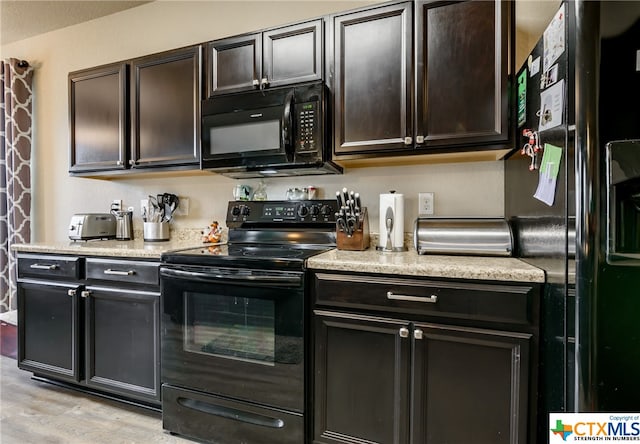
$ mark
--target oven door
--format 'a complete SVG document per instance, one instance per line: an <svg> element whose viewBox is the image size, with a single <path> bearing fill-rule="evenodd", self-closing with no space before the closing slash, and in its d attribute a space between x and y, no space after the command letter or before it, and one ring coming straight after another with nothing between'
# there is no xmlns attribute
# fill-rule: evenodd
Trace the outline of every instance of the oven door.
<svg viewBox="0 0 640 444"><path fill-rule="evenodd" d="M202 102L201 156L202 168L222 172L235 169L265 167L277 164L286 164L292 162L294 155L292 109L294 97L294 90L289 88L265 92L252 92L207 100Z"/></svg>
<svg viewBox="0 0 640 444"><path fill-rule="evenodd" d="M162 319L161 349L162 353L162 382L167 384L299 412L303 412L304 386L304 274L300 272L284 272L212 267L167 265L161 267Z"/></svg>

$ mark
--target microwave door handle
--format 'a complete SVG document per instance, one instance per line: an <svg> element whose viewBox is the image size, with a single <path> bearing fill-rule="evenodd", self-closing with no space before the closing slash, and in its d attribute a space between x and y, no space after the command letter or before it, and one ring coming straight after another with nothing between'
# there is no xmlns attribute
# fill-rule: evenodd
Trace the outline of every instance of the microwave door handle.
<svg viewBox="0 0 640 444"><path fill-rule="evenodd" d="M292 126L293 126L291 109L293 105L293 91L290 91L287 95L285 99L284 110L283 115L282 140L282 144L285 150L288 161L292 162L294 149L293 144L293 135Z"/></svg>

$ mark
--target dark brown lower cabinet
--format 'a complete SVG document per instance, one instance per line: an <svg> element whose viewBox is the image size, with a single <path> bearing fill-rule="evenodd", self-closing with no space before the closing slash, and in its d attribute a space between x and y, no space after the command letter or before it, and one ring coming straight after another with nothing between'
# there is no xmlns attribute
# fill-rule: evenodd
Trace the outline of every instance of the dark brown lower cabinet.
<svg viewBox="0 0 640 444"><path fill-rule="evenodd" d="M79 303L79 285L69 283L27 281L18 282L18 366L22 369L74 383L80 381L80 345L79 338L81 329Z"/></svg>
<svg viewBox="0 0 640 444"><path fill-rule="evenodd" d="M89 287L83 293L85 300L85 320L86 326L85 353L86 385L101 390L113 391L129 397L156 400L160 399L159 348L159 293L94 287Z"/></svg>
<svg viewBox="0 0 640 444"><path fill-rule="evenodd" d="M527 443L530 334L416 322L333 311L315 310L314 443L337 443L432 444L455 443L493 444L498 443Z"/></svg>
<svg viewBox="0 0 640 444"><path fill-rule="evenodd" d="M78 388L157 407L160 401L160 337L158 268L159 262L74 257L43 254L34 255L18 254L18 367L37 376L72 384Z"/></svg>

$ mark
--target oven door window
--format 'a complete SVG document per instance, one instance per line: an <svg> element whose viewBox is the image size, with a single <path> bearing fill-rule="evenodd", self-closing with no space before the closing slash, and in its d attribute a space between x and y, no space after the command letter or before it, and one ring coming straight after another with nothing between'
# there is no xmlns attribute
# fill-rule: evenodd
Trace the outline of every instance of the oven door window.
<svg viewBox="0 0 640 444"><path fill-rule="evenodd" d="M270 299L259 299L192 292L186 292L184 296L185 307L184 344L185 351L273 366L276 359L276 310L275 301ZM279 347L287 338L278 338Z"/></svg>

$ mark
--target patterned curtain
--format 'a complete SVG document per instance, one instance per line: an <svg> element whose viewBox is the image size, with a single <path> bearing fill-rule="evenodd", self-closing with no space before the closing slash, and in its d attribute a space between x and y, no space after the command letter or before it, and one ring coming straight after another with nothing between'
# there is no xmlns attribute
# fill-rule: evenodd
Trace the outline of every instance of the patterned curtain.
<svg viewBox="0 0 640 444"><path fill-rule="evenodd" d="M11 244L30 242L31 182L30 162L31 158L32 130L32 85L33 69L27 62L14 59L5 59L0 65L0 87L2 91L0 111L0 278L0 313L15 309L16 303L16 268L15 253L11 251Z"/></svg>

